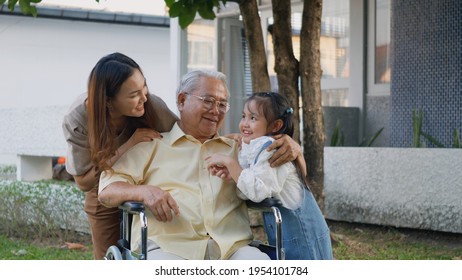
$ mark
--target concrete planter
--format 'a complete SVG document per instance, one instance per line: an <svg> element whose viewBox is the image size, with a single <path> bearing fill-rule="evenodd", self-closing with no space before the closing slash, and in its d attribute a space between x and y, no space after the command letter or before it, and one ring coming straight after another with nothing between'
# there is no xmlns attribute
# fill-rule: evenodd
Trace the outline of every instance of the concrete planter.
<svg viewBox="0 0 462 280"><path fill-rule="evenodd" d="M356 222L459 233L462 233L462 149L444 149L430 148L426 149L406 148L362 148L326 147L324 151L325 185L325 207L324 211L326 218L334 220Z"/></svg>

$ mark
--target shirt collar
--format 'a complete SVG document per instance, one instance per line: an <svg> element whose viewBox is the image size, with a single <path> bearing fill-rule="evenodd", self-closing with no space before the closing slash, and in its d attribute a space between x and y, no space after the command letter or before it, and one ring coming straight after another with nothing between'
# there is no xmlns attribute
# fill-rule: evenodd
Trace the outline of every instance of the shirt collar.
<svg viewBox="0 0 462 280"><path fill-rule="evenodd" d="M166 141L170 146L172 146L179 140L183 138L187 139L187 140L196 142L201 143L196 139L190 135L185 134L180 127L179 128L178 122L176 122L170 132L162 134L165 142ZM233 147L234 143L233 144L234 140L221 136L217 133L210 139L205 142L206 143L212 141L218 141L223 143L231 147Z"/></svg>

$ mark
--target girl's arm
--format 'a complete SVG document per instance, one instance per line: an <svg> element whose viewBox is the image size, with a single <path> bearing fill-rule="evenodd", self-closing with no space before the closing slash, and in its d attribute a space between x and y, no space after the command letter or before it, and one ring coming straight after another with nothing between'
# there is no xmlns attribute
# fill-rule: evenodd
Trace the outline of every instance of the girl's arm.
<svg viewBox="0 0 462 280"><path fill-rule="evenodd" d="M242 171L243 170L239 164L237 160L231 157L219 154L213 154L205 158L206 163L209 170L211 171L212 175L215 175L223 179L226 179L228 174L236 182L237 182Z"/></svg>
<svg viewBox="0 0 462 280"><path fill-rule="evenodd" d="M272 168L269 163L269 159L275 151L269 152L265 149L260 154L256 163L245 169L241 173L238 181L237 182L237 186L241 193L250 200L256 202L260 202L265 199L281 193L287 174L283 174L284 168Z"/></svg>

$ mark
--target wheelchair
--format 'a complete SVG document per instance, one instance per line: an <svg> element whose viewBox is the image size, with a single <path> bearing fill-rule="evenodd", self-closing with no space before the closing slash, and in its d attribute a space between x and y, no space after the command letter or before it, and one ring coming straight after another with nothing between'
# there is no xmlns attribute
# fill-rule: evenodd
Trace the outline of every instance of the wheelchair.
<svg viewBox="0 0 462 280"><path fill-rule="evenodd" d="M120 229L121 233L121 238L116 244L109 247L104 258L106 260L147 260L147 219L145 213L145 208L143 204L139 202L124 202L119 208L121 212L121 225ZM273 260L285 260L285 254L282 242L282 219L279 207L283 205L278 199L272 198L268 198L259 203L257 203L250 201L246 201L248 208L260 211L272 212L275 219L276 228L275 228L276 244L272 245L265 244L258 240L254 240L248 245L256 247L264 253L265 253ZM135 217L140 219L141 229L141 248L140 252L131 251L131 226L132 222Z"/></svg>

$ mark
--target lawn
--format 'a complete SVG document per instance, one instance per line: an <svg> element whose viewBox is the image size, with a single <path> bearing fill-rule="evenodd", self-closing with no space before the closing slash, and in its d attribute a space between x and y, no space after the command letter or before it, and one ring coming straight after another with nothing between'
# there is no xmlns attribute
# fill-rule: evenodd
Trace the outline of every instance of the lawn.
<svg viewBox="0 0 462 280"><path fill-rule="evenodd" d="M462 235L438 232L406 229L341 222L328 221L334 241L333 246L335 259L342 260L462 260ZM40 240L30 240L10 238L0 234L0 258L6 260L29 260L33 259L48 260L88 260L92 258L91 238L87 235L74 235L71 240L61 240L57 238L47 238Z"/></svg>

